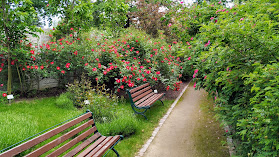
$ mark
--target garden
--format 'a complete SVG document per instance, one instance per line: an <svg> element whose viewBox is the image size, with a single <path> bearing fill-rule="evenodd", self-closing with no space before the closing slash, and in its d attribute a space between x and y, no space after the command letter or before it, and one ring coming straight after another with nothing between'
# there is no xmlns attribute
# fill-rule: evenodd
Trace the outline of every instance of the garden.
<svg viewBox="0 0 279 157"><path fill-rule="evenodd" d="M222 0L198 1L189 5L183 1L159 0L146 1L142 0L135 1L115 0L100 1L79 0L73 1L66 0L52 1L25 0L21 1L9 0L2 0L0 15L0 114L0 151L28 137L84 112L88 109L93 112L93 117L100 132L104 135L124 135L124 140L116 146L122 156L134 156L149 137L161 118L167 111L175 99L164 99L164 107L158 101L146 114L149 120L134 114L125 90L149 83L160 92L181 91L181 83L192 79L193 85L196 89L204 89L208 94L214 103L213 109L215 117L225 129L223 135L232 139L235 148L233 156L279 156L279 150L279 9L279 3L275 0L233 1ZM40 85L43 79L50 79L55 80L56 86L52 88L40 89ZM58 24L49 31L45 32L39 27L47 24L54 25L51 19L56 16L60 18ZM31 38L39 39L44 32L48 37L47 42L31 42Z"/></svg>

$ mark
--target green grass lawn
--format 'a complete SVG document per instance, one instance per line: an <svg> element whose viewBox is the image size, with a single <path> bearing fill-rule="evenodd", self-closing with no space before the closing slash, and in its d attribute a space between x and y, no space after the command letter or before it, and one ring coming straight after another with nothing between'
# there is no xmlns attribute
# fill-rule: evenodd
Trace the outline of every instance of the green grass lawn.
<svg viewBox="0 0 279 157"><path fill-rule="evenodd" d="M55 102L57 98L53 97L50 98L46 98L20 102L9 105L0 104L0 150L1 150L26 138L50 127L82 113L86 110L73 108L69 109L63 109L56 106ZM116 108L117 114L119 118L116 119L110 123L96 123L97 128L101 134L106 135L113 134L122 129L133 129L130 135L128 135L115 147L121 156L129 157L135 156L135 154L151 135L154 129L158 124L158 122L168 109L173 100L164 100L164 107L158 100L151 109L146 112L146 115L149 120L145 120L143 116L139 115L133 115L134 112L129 103L125 103L119 104ZM112 150L107 156L116 156Z"/></svg>

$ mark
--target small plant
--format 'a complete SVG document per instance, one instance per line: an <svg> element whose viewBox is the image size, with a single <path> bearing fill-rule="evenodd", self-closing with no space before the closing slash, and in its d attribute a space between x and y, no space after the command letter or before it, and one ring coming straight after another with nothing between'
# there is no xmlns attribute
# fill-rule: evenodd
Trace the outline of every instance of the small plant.
<svg viewBox="0 0 279 157"><path fill-rule="evenodd" d="M120 134L126 137L136 133L136 132L139 128L139 122L132 113L130 114L122 114L121 116L114 120L109 123L106 123L102 125L102 133L103 131L105 135L115 135Z"/></svg>
<svg viewBox="0 0 279 157"><path fill-rule="evenodd" d="M8 102L7 97L7 92L0 91L0 104L6 104Z"/></svg>
<svg viewBox="0 0 279 157"><path fill-rule="evenodd" d="M72 109L74 107L73 102L74 101L70 99L71 95L69 92L67 92L62 94L57 98L55 103L57 107L67 109Z"/></svg>

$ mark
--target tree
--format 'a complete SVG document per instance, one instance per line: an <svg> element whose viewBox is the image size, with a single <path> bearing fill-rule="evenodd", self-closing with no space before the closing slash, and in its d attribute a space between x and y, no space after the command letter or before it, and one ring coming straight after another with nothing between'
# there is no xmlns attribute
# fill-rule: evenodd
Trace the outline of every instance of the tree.
<svg viewBox="0 0 279 157"><path fill-rule="evenodd" d="M4 60L8 62L7 67L8 65L7 76L8 74L7 88L8 94L12 94L12 65L15 65L16 68L20 65L14 63L17 56L22 56L23 53L28 55L29 51L25 51L21 48L26 47L24 44L27 40L27 34L31 35L36 36L35 32L40 32L41 30L35 25L34 21L37 21L37 15L31 0L21 0L23 1L15 0L1 0L0 23L0 45L1 55L4 59ZM16 61L23 62L19 57ZM19 79L20 75L18 68L17 68Z"/></svg>

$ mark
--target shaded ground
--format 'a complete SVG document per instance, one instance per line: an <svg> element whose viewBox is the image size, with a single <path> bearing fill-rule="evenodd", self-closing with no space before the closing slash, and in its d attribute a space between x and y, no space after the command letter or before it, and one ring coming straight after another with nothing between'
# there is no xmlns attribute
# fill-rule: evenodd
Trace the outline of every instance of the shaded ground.
<svg viewBox="0 0 279 157"><path fill-rule="evenodd" d="M173 110L152 142L147 150L144 155L146 157L168 157L172 156L176 157L203 157L207 156L214 157L224 157L229 156L228 148L222 145L222 140L225 141L225 137L222 136L224 132L219 126L218 122L214 121L213 114L207 106L212 106L212 101L208 100L207 97L206 92L202 90L200 91L196 91L191 84L183 95L178 103ZM201 108L206 108L202 111Z"/></svg>

